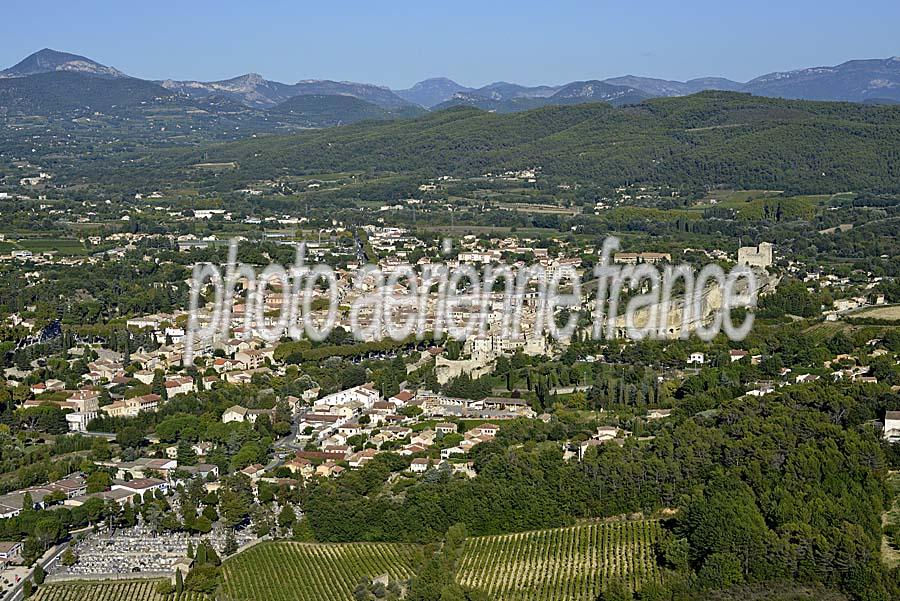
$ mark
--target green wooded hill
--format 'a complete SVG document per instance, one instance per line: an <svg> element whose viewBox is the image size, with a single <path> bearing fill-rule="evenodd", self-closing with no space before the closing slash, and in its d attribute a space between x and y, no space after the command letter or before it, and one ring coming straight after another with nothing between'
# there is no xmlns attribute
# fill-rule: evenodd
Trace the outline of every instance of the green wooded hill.
<svg viewBox="0 0 900 601"><path fill-rule="evenodd" d="M112 107L136 106L160 98L174 96L171 92L154 83L129 77L109 78L80 73L59 71L37 74L23 77L0 79L0 114L15 113L32 115L37 114L41 115L78 109L108 110Z"/></svg>
<svg viewBox="0 0 900 601"><path fill-rule="evenodd" d="M604 104L547 107L514 114L496 114L459 106L415 119L354 125L349 127L243 141L209 150L208 161L237 161L240 167L219 182L221 186L286 174L363 170L418 173L428 176L447 174L475 176L490 171L539 166L545 175L604 184L657 183L784 190L799 193L859 190L900 191L900 107L770 99L729 92L704 92L692 96L649 100L639 105L617 108ZM187 175L190 156L182 159Z"/></svg>
<svg viewBox="0 0 900 601"><path fill-rule="evenodd" d="M377 120L392 119L404 116L422 115L425 111L416 107L404 107L397 109L387 109L352 96L312 94L295 96L271 109L272 113L292 116L294 122L306 122L309 127L326 127L348 124L366 120Z"/></svg>

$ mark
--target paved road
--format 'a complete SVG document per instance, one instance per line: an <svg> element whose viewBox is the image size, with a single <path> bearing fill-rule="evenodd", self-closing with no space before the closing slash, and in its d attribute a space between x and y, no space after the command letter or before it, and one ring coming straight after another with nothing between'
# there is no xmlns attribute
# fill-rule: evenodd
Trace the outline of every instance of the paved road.
<svg viewBox="0 0 900 601"><path fill-rule="evenodd" d="M271 471L284 464L285 460L289 457L293 455L295 451L302 450L302 447L296 443L296 438L298 425L305 415L307 408L303 407L296 413L291 421L291 430L289 434L275 441L273 444L275 451L275 455L271 461L265 467L266 471ZM284 454L284 457L279 456Z"/></svg>

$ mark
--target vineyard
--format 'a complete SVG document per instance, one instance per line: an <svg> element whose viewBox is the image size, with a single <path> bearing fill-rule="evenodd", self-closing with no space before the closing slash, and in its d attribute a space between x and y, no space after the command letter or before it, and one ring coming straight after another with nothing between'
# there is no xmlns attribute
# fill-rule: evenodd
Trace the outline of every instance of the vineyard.
<svg viewBox="0 0 900 601"><path fill-rule="evenodd" d="M618 579L638 591L644 582L661 580L654 553L653 546L661 527L656 520L607 523L596 522L563 528L506 535L468 538L458 572L460 584L484 590L493 601L593 601L609 581Z"/></svg>
<svg viewBox="0 0 900 601"><path fill-rule="evenodd" d="M594 522L563 528L506 535L469 538L456 575L461 584L483 590L494 601L593 601L609 581L618 580L638 591L647 581L659 582L662 576L655 559L653 545L661 529L658 521ZM376 577L386 573L393 579L406 579L413 574L413 558L417 546L385 543L318 544L274 542L259 544L226 560L223 564L225 596L233 601L353 601L353 590L363 576ZM122 580L118 581L81 581L44 584L35 594L32 601L208 601L201 593L189 593L164 597L156 593L157 580Z"/></svg>
<svg viewBox="0 0 900 601"><path fill-rule="evenodd" d="M155 591L159 580L143 579L141 580L90 581L79 581L55 583L47 583L39 587L37 591L31 599L33 601L207 601L207 597L200 593L186 592L180 595L161 596Z"/></svg>
<svg viewBox="0 0 900 601"><path fill-rule="evenodd" d="M353 601L353 590L363 576L375 577L387 573L394 579L405 579L412 575L412 558L415 546L383 543L333 544L260 543L230 558L223 563L225 577L224 592L233 601L261 600L275 601Z"/></svg>

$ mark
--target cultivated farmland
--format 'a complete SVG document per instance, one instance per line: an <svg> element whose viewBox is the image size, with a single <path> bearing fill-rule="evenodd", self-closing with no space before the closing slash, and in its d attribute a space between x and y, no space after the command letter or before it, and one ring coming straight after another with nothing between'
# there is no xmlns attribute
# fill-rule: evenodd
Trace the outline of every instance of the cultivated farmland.
<svg viewBox="0 0 900 601"><path fill-rule="evenodd" d="M157 594L156 587L159 581L151 579L140 580L90 581L80 581L53 583L47 583L40 586L31 601L170 601L206 601L207 597L200 593L185 592L180 595L172 595L164 596Z"/></svg>
<svg viewBox="0 0 900 601"><path fill-rule="evenodd" d="M591 522L570 527L505 535L468 538L456 576L462 585L484 590L493 601L593 601L610 581L617 580L639 591L646 582L660 582L661 574L655 559L653 546L660 532L659 521L648 520L629 522ZM353 601L353 590L363 576L376 577L386 573L398 580L409 578L413 573L413 557L417 546L385 543L316 544L286 542L271 542L259 544L226 560L223 564L224 577L223 592L231 601ZM81 582L47 584L39 589L34 601L206 601L202 595L186 593L180 597L161 597L155 593L156 580Z"/></svg>
<svg viewBox="0 0 900 601"><path fill-rule="evenodd" d="M661 576L654 554L653 545L660 532L659 521L637 521L606 523L596 522L570 527L506 535L471 538L467 540L458 572L460 584L484 590L493 601L586 601L595 599L609 581L620 580L638 591L645 582L658 582Z"/></svg>
<svg viewBox="0 0 900 601"><path fill-rule="evenodd" d="M223 563L225 579L224 591L232 601L256 600L277 601L353 601L352 593L362 576L376 577L386 573L393 579L405 579L412 575L412 556L416 546L384 543L316 544L282 542L259 544L230 558Z"/></svg>

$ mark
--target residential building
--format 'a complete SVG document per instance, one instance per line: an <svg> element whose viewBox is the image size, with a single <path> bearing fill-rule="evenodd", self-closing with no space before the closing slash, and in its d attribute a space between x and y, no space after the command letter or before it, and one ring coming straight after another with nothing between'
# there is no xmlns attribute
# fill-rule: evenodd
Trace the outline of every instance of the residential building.
<svg viewBox="0 0 900 601"><path fill-rule="evenodd" d="M0 566L6 567L7 565L20 562L23 545L22 541L0 541Z"/></svg>
<svg viewBox="0 0 900 601"><path fill-rule="evenodd" d="M116 401L99 409L112 417L133 417L142 412L155 412L161 402L161 396L154 394L145 395Z"/></svg>
<svg viewBox="0 0 900 601"><path fill-rule="evenodd" d="M222 415L221 421L224 423L237 422L241 422L245 421L248 409L238 405L234 405L226 410Z"/></svg>
<svg viewBox="0 0 900 601"><path fill-rule="evenodd" d="M423 473L428 470L430 464L430 460L426 458L417 458L413 459L408 470L414 473Z"/></svg>
<svg viewBox="0 0 900 601"><path fill-rule="evenodd" d="M900 443L900 411L887 411L885 414L884 427L884 431L883 433L884 439L894 443Z"/></svg>

